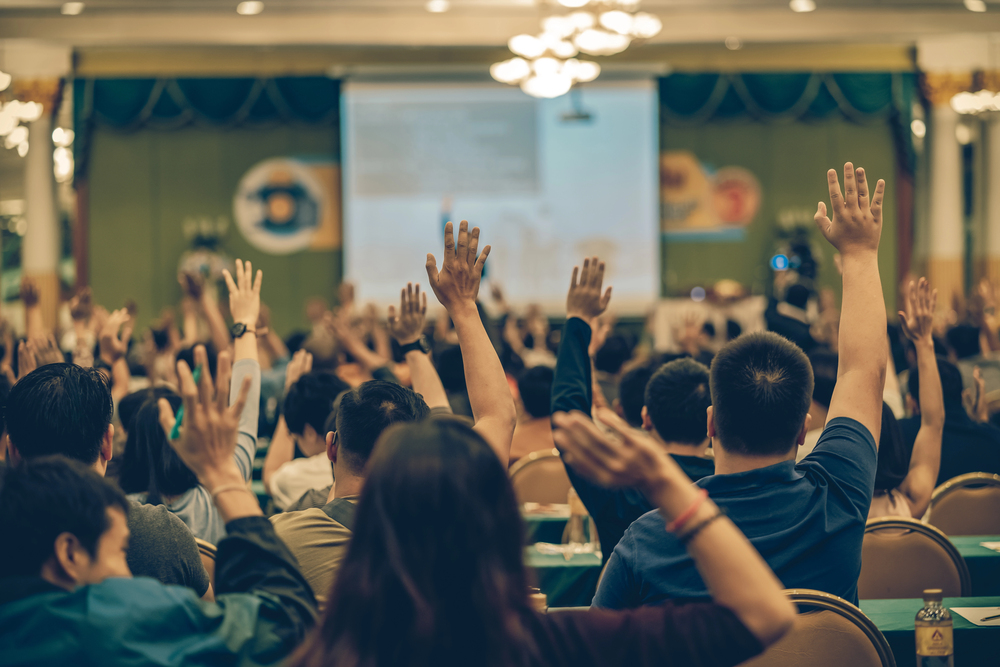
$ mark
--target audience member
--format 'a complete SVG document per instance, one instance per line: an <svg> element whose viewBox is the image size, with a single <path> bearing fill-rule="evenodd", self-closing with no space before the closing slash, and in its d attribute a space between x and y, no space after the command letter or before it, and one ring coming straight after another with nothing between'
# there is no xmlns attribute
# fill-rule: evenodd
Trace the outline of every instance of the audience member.
<svg viewBox="0 0 1000 667"><path fill-rule="evenodd" d="M238 430L251 389L251 376L233 388L234 399L229 407L231 367L226 354L220 358L217 388L205 371L198 386L185 362L177 365L186 409L179 439L174 443L182 460L198 477L226 523L228 535L219 545L215 582L222 595L217 603L199 601L191 592L144 578L131 579L125 554L132 541L125 514L132 511L119 489L86 466L61 457L31 459L8 471L0 498L0 526L5 542L20 548L0 550L0 652L6 665L70 664L76 665L149 664L205 664L240 660L256 664L277 663L298 644L315 619L314 598L291 556L262 515L256 498L248 491L235 454ZM174 414L166 401L161 401L161 423L166 430L174 426ZM104 447L90 443L91 451Z"/></svg>
<svg viewBox="0 0 1000 667"><path fill-rule="evenodd" d="M824 348L814 348L808 355L814 378L812 397L808 413L810 417L810 425L803 443L798 449L796 455L796 461L799 462L812 452L824 430L828 419L828 413L838 374L838 355Z"/></svg>
<svg viewBox="0 0 1000 667"><path fill-rule="evenodd" d="M656 368L651 364L643 364L626 372L622 377L619 386L618 399L612 402L612 407L614 411L634 428L641 428L643 423L642 410L645 404L645 389Z"/></svg>
<svg viewBox="0 0 1000 667"><path fill-rule="evenodd" d="M518 394L518 421L514 431L510 457L511 466L519 459L535 451L549 451L554 448L550 418L551 413L550 400L554 371L550 368L542 365L523 370L517 380Z"/></svg>
<svg viewBox="0 0 1000 667"><path fill-rule="evenodd" d="M830 405L826 427L813 452L797 465L794 457L808 430L813 378L809 360L798 346L771 332L746 334L722 348L711 366L712 405L708 415L708 433L714 444L716 473L696 483L712 496L749 538L787 588L807 588L825 591L857 604L857 581L861 565L861 543L874 487L887 347L885 343L886 319L878 268L877 252L881 230L884 182L879 180L870 201L866 173L847 162L844 169L845 191L842 195L835 170L829 170L828 181L834 216L828 219L825 203L819 203L815 221L823 234L841 254L843 263L843 308L840 331L838 377ZM680 541L664 529L663 516L652 511L633 523L614 549L594 600L595 607L626 608L659 603L667 599L705 597L707 586Z"/></svg>
<svg viewBox="0 0 1000 667"><path fill-rule="evenodd" d="M935 485L939 485L956 476L972 472L983 472L1000 474L1000 429L990 424L978 423L970 417L963 403L963 383L961 373L955 365L939 356L936 361L941 383L945 417L943 428L939 470ZM917 437L923 427L923 401L918 402L914 397L922 397L921 369L915 368L909 373L907 402L910 412L915 416L899 421L903 437L908 448L915 449Z"/></svg>
<svg viewBox="0 0 1000 667"><path fill-rule="evenodd" d="M703 502L679 469L658 447L637 443L626 450L594 444L601 435L570 417L559 422L568 430L562 445L570 457L593 460L586 472L604 483L647 487L667 519L695 514L683 524L685 540L712 588L715 604L671 605L631 612L569 612L542 615L531 610L521 547L522 527L518 506L503 463L479 433L453 420L394 426L385 433L375 449L357 512L357 529L320 623L290 662L290 667L316 667L333 664L394 665L420 663L478 665L737 665L783 635L794 622L794 611L773 575L745 539L711 502Z"/></svg>
<svg viewBox="0 0 1000 667"><path fill-rule="evenodd" d="M715 472L714 462L706 456L710 441L707 434L707 410L711 404L709 385L709 368L691 358L682 358L664 364L653 374L646 387L644 405L642 411L642 426L674 459L687 476L696 481Z"/></svg>

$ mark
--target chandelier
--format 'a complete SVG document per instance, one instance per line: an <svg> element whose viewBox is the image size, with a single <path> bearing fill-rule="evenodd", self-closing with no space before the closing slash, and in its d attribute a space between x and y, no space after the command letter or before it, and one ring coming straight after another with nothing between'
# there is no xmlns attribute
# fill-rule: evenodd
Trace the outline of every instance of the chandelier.
<svg viewBox="0 0 1000 667"><path fill-rule="evenodd" d="M605 56L623 52L635 40L650 39L662 30L662 21L654 15L637 11L640 0L557 0L564 7L577 10L570 13L550 16L542 21L540 35L520 34L508 40L508 47L517 57L493 64L489 71L496 81L512 85L519 85L524 92L535 97L552 98L565 94L575 84L594 80L601 72L600 64L590 60L581 60L575 57L581 53L593 56Z"/></svg>
<svg viewBox="0 0 1000 667"><path fill-rule="evenodd" d="M0 137L4 137L4 146L8 149L16 148L19 155L23 158L27 153L29 148L28 139L28 127L20 124L22 121L29 122L36 120L42 115L42 105L36 102L21 102L17 100L13 100L4 104L0 103ZM0 72L0 92L6 89L11 85L12 78L10 74Z"/></svg>

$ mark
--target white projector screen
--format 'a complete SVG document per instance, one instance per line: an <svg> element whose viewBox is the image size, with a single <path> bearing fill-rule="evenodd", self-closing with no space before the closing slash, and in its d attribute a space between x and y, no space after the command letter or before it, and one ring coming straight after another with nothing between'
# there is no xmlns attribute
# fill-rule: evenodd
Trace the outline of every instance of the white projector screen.
<svg viewBox="0 0 1000 667"><path fill-rule="evenodd" d="M624 315L645 313L658 298L659 236L657 98L652 80L587 85L577 106L590 115L589 121L563 117L574 110L570 97L539 101L512 87L484 84L395 84L350 82L344 86L342 108L345 278L356 284L358 300L385 304L398 302L399 290L408 280L426 285L425 258L429 251L442 261L444 222L466 220L482 229L481 245L492 244L485 280L502 286L508 301L517 308L537 303L548 313L563 313L572 267L588 255L598 255L608 263L606 283L613 286L612 311Z"/></svg>

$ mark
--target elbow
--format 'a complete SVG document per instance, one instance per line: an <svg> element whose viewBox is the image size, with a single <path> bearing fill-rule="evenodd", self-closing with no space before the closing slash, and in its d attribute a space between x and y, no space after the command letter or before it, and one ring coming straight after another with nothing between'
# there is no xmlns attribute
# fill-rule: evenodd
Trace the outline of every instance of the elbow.
<svg viewBox="0 0 1000 667"><path fill-rule="evenodd" d="M780 597L763 609L755 610L754 626L748 626L765 649L777 642L793 629L797 618L797 610L793 602L781 592Z"/></svg>

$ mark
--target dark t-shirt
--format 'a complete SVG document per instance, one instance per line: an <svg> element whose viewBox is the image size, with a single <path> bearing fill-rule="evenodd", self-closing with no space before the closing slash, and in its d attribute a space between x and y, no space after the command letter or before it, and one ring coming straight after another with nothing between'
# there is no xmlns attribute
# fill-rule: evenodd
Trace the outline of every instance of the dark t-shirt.
<svg viewBox="0 0 1000 667"><path fill-rule="evenodd" d="M797 464L792 460L741 473L712 475L697 482L742 531L787 588L809 588L834 594L857 605L857 582L860 571L862 539L872 497L877 461L876 443L868 429L853 419L841 417L830 420L812 453ZM594 599L595 607L620 609L660 603L668 599L707 597L708 593L691 557L676 537L666 531L664 519L657 510L636 519L615 548Z"/></svg>
<svg viewBox="0 0 1000 667"><path fill-rule="evenodd" d="M692 481L696 482L705 477L715 474L715 464L713 459L694 456L671 454L671 455L678 465Z"/></svg>
<svg viewBox="0 0 1000 667"><path fill-rule="evenodd" d="M130 534L127 562L134 577L151 577L165 584L174 584L192 588L200 598L206 593L210 582L208 574L203 565L193 535L186 525L163 505L143 505L130 500L128 523Z"/></svg>
<svg viewBox="0 0 1000 667"><path fill-rule="evenodd" d="M937 484L939 485L956 476L973 472L983 472L1000 474L1000 429L990 424L978 424L970 418L961 404L946 404L946 414L942 439L941 462ZM900 425L904 440L911 451L920 427L920 416L900 420Z"/></svg>

